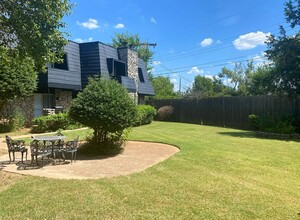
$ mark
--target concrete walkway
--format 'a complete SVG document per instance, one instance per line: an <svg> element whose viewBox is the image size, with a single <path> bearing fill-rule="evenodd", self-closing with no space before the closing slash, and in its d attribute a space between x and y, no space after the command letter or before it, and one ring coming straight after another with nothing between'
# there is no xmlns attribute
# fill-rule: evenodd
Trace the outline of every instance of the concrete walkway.
<svg viewBox="0 0 300 220"><path fill-rule="evenodd" d="M89 179L106 178L127 175L133 173L140 172L168 158L178 152L179 152L179 149L173 146L157 143L129 141L121 154L111 157L89 157L81 155L77 155L77 161L71 164L68 159L67 162L55 165L47 165L41 168L31 167L26 168L26 170L22 169L16 169L19 167L14 163L9 164L9 158L7 152L7 148L5 143L3 143L3 138L0 138L0 154L6 152L5 155L0 156L0 164L3 163L3 168L1 172L6 171L20 174L62 179ZM20 153L16 153L16 162L20 162ZM30 159L30 155L28 155L28 159ZM23 137L29 137L28 136L21 136Z"/></svg>

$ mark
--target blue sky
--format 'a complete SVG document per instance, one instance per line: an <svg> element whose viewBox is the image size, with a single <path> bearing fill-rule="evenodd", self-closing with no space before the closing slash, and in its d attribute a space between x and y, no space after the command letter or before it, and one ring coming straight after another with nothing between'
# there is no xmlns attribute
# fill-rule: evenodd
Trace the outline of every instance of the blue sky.
<svg viewBox="0 0 300 220"><path fill-rule="evenodd" d="M175 85L175 89L179 91L179 82L181 77L181 91L185 91L192 82L195 76L199 74L203 76L210 77L219 73L222 67L233 68L235 62L245 62L251 58L257 63L264 62L263 52L266 48L264 41L270 33L277 35L280 23L285 26L289 35L293 32L285 22L283 8L285 0L211 0L207 1L193 0L159 0L122 0L76 0L72 14L64 18L67 25L67 30L71 35L68 39L80 42L99 41L110 44L111 38L117 33L127 32L136 33L146 42L158 44L154 49L153 69L152 74L168 76Z"/></svg>

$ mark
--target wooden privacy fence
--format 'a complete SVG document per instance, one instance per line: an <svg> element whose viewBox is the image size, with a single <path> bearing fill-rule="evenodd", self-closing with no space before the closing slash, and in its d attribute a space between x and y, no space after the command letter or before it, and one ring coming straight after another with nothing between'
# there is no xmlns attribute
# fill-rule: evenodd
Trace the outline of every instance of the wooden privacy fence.
<svg viewBox="0 0 300 220"><path fill-rule="evenodd" d="M286 97L272 96L242 96L238 97L226 97L204 98L195 100L179 99L149 100L148 99L147 104L151 105L158 109L163 106L170 105L174 107L174 113L170 121L209 125L245 129L251 129L251 128L248 116L251 114L260 114L264 113L277 114L289 114L298 117L300 116L300 98L293 100Z"/></svg>

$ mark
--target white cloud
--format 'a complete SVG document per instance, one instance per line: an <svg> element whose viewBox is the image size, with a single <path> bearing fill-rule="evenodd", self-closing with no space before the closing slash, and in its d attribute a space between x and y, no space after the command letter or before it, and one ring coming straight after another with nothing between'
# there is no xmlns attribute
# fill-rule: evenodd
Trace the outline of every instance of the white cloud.
<svg viewBox="0 0 300 220"><path fill-rule="evenodd" d="M174 85L174 89L172 90L177 91L179 90L179 84L177 80L178 79L173 78L169 80L172 81L170 82Z"/></svg>
<svg viewBox="0 0 300 220"><path fill-rule="evenodd" d="M191 74L201 74L205 72L203 70L199 70L198 67L192 67L191 70L190 70L186 73Z"/></svg>
<svg viewBox="0 0 300 220"><path fill-rule="evenodd" d="M195 80L191 81L190 82L185 84L185 88L183 89L187 90L193 87L194 81Z"/></svg>
<svg viewBox="0 0 300 220"><path fill-rule="evenodd" d="M78 38L74 39L75 42L80 43L89 42L93 41L93 38L91 37L87 39Z"/></svg>
<svg viewBox="0 0 300 220"><path fill-rule="evenodd" d="M177 79L173 78L170 80L172 84L176 84L177 83Z"/></svg>
<svg viewBox="0 0 300 220"><path fill-rule="evenodd" d="M155 18L153 17L152 16L150 20L151 22L152 23L157 24L157 22Z"/></svg>
<svg viewBox="0 0 300 220"><path fill-rule="evenodd" d="M265 64L269 64L270 63L265 56L265 54L263 51L260 55L258 54L250 58L250 61L251 59L256 67L257 67L261 66Z"/></svg>
<svg viewBox="0 0 300 220"><path fill-rule="evenodd" d="M89 20L85 22L82 22L82 23L78 21L76 22L77 24L78 25L88 29L96 29L100 27L97 20L92 18L89 18Z"/></svg>
<svg viewBox="0 0 300 220"><path fill-rule="evenodd" d="M233 87L234 85L231 81L231 79L225 78L224 77L223 81L222 81L225 86Z"/></svg>
<svg viewBox="0 0 300 220"><path fill-rule="evenodd" d="M229 61L227 63L233 66L235 66L235 62Z"/></svg>
<svg viewBox="0 0 300 220"><path fill-rule="evenodd" d="M155 66L160 65L162 63L159 61L154 61L151 63Z"/></svg>
<svg viewBox="0 0 300 220"><path fill-rule="evenodd" d="M208 38L204 39L204 40L200 42L200 46L202 47L206 47L211 45L213 43L213 39L211 38Z"/></svg>
<svg viewBox="0 0 300 220"><path fill-rule="evenodd" d="M205 78L209 78L209 79L213 80L213 75L204 75Z"/></svg>
<svg viewBox="0 0 300 220"><path fill-rule="evenodd" d="M125 25L121 23L119 23L113 27L116 29L121 29L125 27Z"/></svg>
<svg viewBox="0 0 300 220"><path fill-rule="evenodd" d="M255 48L260 45L264 45L267 38L270 34L271 33L265 33L258 31L256 32L251 32L247 34L239 36L239 38L238 38L233 41L233 45L234 45L236 49L241 50L246 50Z"/></svg>
<svg viewBox="0 0 300 220"><path fill-rule="evenodd" d="M256 55L252 57L251 60L253 60L255 62L262 62L263 60L263 59L260 55Z"/></svg>
<svg viewBox="0 0 300 220"><path fill-rule="evenodd" d="M156 69L154 67L147 71L149 73L147 74L151 73L152 73L152 74L156 72Z"/></svg>
<svg viewBox="0 0 300 220"><path fill-rule="evenodd" d="M217 44L221 44L223 42L221 40L217 40L216 42Z"/></svg>

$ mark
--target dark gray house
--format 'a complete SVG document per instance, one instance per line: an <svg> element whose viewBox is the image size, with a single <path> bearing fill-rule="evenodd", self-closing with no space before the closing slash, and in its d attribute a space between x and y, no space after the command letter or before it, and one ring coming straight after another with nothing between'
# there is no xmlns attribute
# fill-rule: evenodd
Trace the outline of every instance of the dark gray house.
<svg viewBox="0 0 300 220"><path fill-rule="evenodd" d="M103 43L99 42L78 43L70 41L65 48L64 62L60 64L47 64L47 73L39 75L38 89L34 96L34 116L38 116L43 114L43 109L51 109L62 110L68 108L72 98L87 85L89 76L98 75L111 79L115 79L125 87L135 100L138 103L143 103L145 96L154 96L154 91L149 79L145 66L145 64L142 59L138 58L137 53L129 48L119 48L117 49Z"/></svg>

